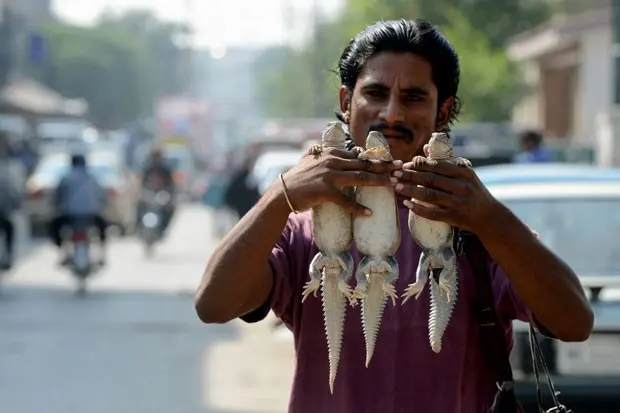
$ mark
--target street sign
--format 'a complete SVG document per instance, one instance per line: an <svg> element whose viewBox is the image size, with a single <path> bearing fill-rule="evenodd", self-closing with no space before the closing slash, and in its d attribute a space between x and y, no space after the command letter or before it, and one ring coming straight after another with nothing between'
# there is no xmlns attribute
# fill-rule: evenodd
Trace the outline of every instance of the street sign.
<svg viewBox="0 0 620 413"><path fill-rule="evenodd" d="M46 40L44 36L38 33L34 33L29 36L28 54L30 62L36 65L41 64L46 60L47 54L47 44Z"/></svg>

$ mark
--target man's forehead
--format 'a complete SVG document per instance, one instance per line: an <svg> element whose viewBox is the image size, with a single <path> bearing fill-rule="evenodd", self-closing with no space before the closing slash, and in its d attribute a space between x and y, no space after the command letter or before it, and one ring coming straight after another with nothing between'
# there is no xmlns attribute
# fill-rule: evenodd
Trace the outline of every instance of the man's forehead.
<svg viewBox="0 0 620 413"><path fill-rule="evenodd" d="M428 61L422 57L411 53L401 53L383 52L369 59L361 73L358 79L358 83L361 87L372 85L379 87L391 88L424 90L428 92L434 87L432 76L432 67Z"/></svg>

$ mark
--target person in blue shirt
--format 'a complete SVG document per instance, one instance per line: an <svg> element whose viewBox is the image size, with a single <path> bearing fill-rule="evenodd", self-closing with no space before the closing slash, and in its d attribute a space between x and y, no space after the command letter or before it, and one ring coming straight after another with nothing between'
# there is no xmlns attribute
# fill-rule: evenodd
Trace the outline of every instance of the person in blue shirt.
<svg viewBox="0 0 620 413"><path fill-rule="evenodd" d="M548 148L544 146L542 135L538 132L533 130L529 130L522 133L520 138L522 147L522 152L518 153L513 159L513 162L518 163L530 163L551 162L553 159L551 153Z"/></svg>

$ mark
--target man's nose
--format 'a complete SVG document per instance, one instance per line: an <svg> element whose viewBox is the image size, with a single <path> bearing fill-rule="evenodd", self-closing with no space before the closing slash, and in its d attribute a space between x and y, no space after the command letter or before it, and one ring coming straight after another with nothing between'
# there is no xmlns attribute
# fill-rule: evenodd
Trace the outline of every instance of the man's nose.
<svg viewBox="0 0 620 413"><path fill-rule="evenodd" d="M389 99L385 103L383 109L380 114L380 120L385 123L389 125L399 124L405 122L405 111L401 101L398 96L390 95Z"/></svg>

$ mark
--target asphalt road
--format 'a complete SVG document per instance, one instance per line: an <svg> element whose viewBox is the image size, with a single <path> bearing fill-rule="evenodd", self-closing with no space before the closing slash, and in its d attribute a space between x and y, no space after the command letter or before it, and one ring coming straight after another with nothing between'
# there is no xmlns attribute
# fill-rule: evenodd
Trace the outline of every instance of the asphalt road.
<svg viewBox="0 0 620 413"><path fill-rule="evenodd" d="M252 413L278 413L286 411L292 370L293 350L289 340L280 341L270 330L268 322L249 327L237 321L226 325L206 326L200 323L193 309L192 296L215 241L211 236L213 223L211 215L199 206L188 206L176 217L167 240L156 247L153 258L147 259L139 242L133 238L113 239L108 256L109 265L93 279L86 297L74 295L75 284L70 274L57 266L58 254L47 242L27 240L24 221L19 222L19 259L14 270L5 275L0 293L0 411L8 413Z"/></svg>

